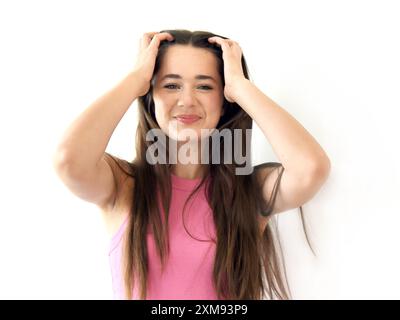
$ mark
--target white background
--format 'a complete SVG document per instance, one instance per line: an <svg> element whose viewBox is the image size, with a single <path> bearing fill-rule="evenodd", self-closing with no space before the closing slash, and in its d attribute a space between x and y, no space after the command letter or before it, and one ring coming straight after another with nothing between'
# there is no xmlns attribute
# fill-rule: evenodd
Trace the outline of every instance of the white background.
<svg viewBox="0 0 400 320"><path fill-rule="evenodd" d="M0 135L1 139L0 280L0 299L112 299L111 279L107 257L108 237L97 208L71 194L56 176L51 165L51 156L63 131L86 107L124 77L135 64L138 40L144 32L178 28L211 31L233 39L241 45L253 82L266 94L295 117L321 144L331 159L332 169L329 179L317 195L304 207L317 257L313 257L305 241L297 209L278 216L294 299L400 299L400 260L398 247L400 243L399 176L399 56L399 10L396 1L207 1L1 1L0 6ZM107 151L129 160L133 159L136 124L135 100L113 134ZM277 160L268 142L258 129L253 140L256 145L255 163Z"/></svg>

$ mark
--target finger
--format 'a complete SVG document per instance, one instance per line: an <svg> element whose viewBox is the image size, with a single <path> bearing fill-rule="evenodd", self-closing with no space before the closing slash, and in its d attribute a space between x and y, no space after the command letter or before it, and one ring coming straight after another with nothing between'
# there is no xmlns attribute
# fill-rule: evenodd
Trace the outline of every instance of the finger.
<svg viewBox="0 0 400 320"><path fill-rule="evenodd" d="M222 49L225 49L230 48L231 44L231 40L229 39L225 39L218 37L214 36L216 37L212 37L208 38L209 42L214 43L222 47Z"/></svg>
<svg viewBox="0 0 400 320"><path fill-rule="evenodd" d="M222 38L214 36L213 37L209 37L208 40L210 42L215 43L219 43L219 40Z"/></svg>
<svg viewBox="0 0 400 320"><path fill-rule="evenodd" d="M141 49L146 48L151 44L153 39L154 39L155 42L160 36L160 41L167 39L169 40L173 40L174 38L172 35L166 32L161 33L157 32L148 32L143 35L140 45ZM154 37L158 36L157 37L157 38Z"/></svg>
<svg viewBox="0 0 400 320"><path fill-rule="evenodd" d="M225 39L226 38L222 38L218 36L214 36L207 38L212 41L233 41L227 38Z"/></svg>
<svg viewBox="0 0 400 320"><path fill-rule="evenodd" d="M154 32L156 33L151 33L150 37L151 39L155 37L153 36L158 36L164 39L165 38L170 39L174 39L174 38L171 33L165 32L160 33L158 32Z"/></svg>
<svg viewBox="0 0 400 320"><path fill-rule="evenodd" d="M156 32L146 32L148 33L144 33L140 40L139 44L141 48L146 47L147 47L151 40L154 34L158 33Z"/></svg>
<svg viewBox="0 0 400 320"><path fill-rule="evenodd" d="M174 39L172 35L168 33L156 33L151 40L150 45L158 47L160 44L160 42L165 40L172 41Z"/></svg>
<svg viewBox="0 0 400 320"><path fill-rule="evenodd" d="M146 37L150 37L151 39L155 34L159 33L156 31L154 32L150 32L144 33L145 38Z"/></svg>
<svg viewBox="0 0 400 320"><path fill-rule="evenodd" d="M217 39L213 41L215 42L214 43L219 46L220 46L223 52L226 52L231 48L228 42L227 42L222 39Z"/></svg>

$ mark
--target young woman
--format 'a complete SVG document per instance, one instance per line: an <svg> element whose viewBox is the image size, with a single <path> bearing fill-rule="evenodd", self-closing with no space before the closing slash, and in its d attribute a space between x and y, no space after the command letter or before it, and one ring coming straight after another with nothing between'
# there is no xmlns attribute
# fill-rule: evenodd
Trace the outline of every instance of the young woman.
<svg viewBox="0 0 400 320"><path fill-rule="evenodd" d="M264 94L250 81L245 59L238 43L225 37L202 31L169 30L145 33L141 39L138 57L134 69L116 86L96 101L77 118L66 132L55 155L54 161L57 174L75 195L97 205L101 210L112 236L109 254L115 297L122 299L289 299L290 295L276 231L272 225L275 219L270 219L277 213L300 207L316 194L328 177L330 169L330 162L325 152L312 136L288 113ZM136 158L130 162L113 156L105 151L114 130L129 107L136 98L138 102L139 121L136 139ZM246 170L240 155L251 155L251 141L245 133L251 129L253 120L259 125L281 163L268 162ZM219 144L213 144L221 131L229 134L219 136ZM188 149L193 161L185 161ZM202 135L205 129L211 130L209 134Z"/></svg>

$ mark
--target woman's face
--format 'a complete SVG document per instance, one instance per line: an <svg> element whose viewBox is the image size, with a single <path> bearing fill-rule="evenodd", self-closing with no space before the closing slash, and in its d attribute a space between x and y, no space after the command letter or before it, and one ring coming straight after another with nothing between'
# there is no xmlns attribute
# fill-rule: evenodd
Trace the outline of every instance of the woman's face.
<svg viewBox="0 0 400 320"><path fill-rule="evenodd" d="M201 137L201 129L215 129L222 115L223 95L222 81L217 70L217 61L214 55L205 49L197 48L181 45L175 45L168 48L155 79L153 90L153 96L155 107L155 111L156 121L165 134L174 140L181 141L188 140L187 136L183 134L182 130L187 129L196 136L196 140ZM183 115L190 115L193 119L181 117ZM210 78L201 78L199 75L212 77Z"/></svg>

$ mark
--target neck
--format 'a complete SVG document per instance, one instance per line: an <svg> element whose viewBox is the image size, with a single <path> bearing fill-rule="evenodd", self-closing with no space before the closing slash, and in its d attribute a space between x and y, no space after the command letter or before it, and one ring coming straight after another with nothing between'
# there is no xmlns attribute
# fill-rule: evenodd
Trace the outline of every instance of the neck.
<svg viewBox="0 0 400 320"><path fill-rule="evenodd" d="M204 165L196 164L183 164L180 163L173 165L171 170L173 174L179 177L189 179L196 179L201 178L203 177L205 173L205 169Z"/></svg>
<svg viewBox="0 0 400 320"><path fill-rule="evenodd" d="M175 163L171 165L171 172L175 175L179 177L189 179L193 179L202 178L206 172L206 168L207 164L201 164L201 145L200 141L192 141L188 142L178 141L176 145L177 150L173 157L175 158ZM185 159L180 159L180 157L185 157ZM181 162L184 161L184 163Z"/></svg>

